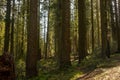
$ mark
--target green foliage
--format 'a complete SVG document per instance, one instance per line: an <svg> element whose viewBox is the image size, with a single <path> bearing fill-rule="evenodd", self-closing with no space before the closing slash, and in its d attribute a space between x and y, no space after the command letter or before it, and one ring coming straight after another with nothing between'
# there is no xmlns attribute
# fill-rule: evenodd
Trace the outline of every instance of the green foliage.
<svg viewBox="0 0 120 80"><path fill-rule="evenodd" d="M53 59L43 60L42 58L42 60L38 62L38 66L39 72L38 77L32 78L28 80L76 80L78 77L79 79L79 77L82 73L80 70L80 68L74 65L74 66L67 69L63 71L61 71L57 69L55 60ZM17 62L16 63L17 67L16 65L17 80L25 80L25 63L22 59Z"/></svg>
<svg viewBox="0 0 120 80"><path fill-rule="evenodd" d="M5 0L0 0L0 21L3 21L5 17L5 9L3 8L5 8L4 4L5 6L6 2Z"/></svg>
<svg viewBox="0 0 120 80"><path fill-rule="evenodd" d="M0 21L0 53L1 51L2 53L3 46L4 34L4 27L5 25L3 21ZM0 54L1 56L1 53Z"/></svg>
<svg viewBox="0 0 120 80"><path fill-rule="evenodd" d="M110 56L115 58L116 59L109 58L111 59L107 58L104 58L106 59L101 58L100 54L92 54L88 56L80 63L82 64L79 65L83 71L83 68L85 72L87 72L93 70L97 68L101 68L106 67L107 68L108 67L112 67L116 65L114 64L118 62L118 60L116 60L117 56L119 56L119 54L113 54Z"/></svg>
<svg viewBox="0 0 120 80"><path fill-rule="evenodd" d="M54 70L46 72L41 72L43 71L40 72L38 77L31 79L29 80L75 80L83 73L73 67L70 68L64 71Z"/></svg>
<svg viewBox="0 0 120 80"><path fill-rule="evenodd" d="M47 61L43 60L42 59L40 63L42 64L38 66L40 67L39 70L40 68L39 72L39 76L36 78L30 80L74 80L78 78L82 73L77 66L74 66L67 69L63 71L58 70L56 65L57 65L55 61L53 60L55 59L48 59Z"/></svg>
<svg viewBox="0 0 120 80"><path fill-rule="evenodd" d="M119 62L117 61L119 60L113 58L118 58L116 57L120 55L118 54L111 55L112 58L108 59L102 59L100 58L100 54L92 54L90 55L89 55L83 60L79 66L77 66L78 61L77 63L77 61L72 61L72 67L70 67L62 71L58 70L57 65L57 64L54 58L51 58L46 60L42 59L41 61L38 61L38 69L39 73L37 77L29 79L30 80L75 80L79 78L79 77L85 73L89 73L88 72L93 70L97 68L101 68L102 67L107 68L115 66L115 63ZM16 62L16 68L17 80L25 80L25 64L24 60L20 59L20 60Z"/></svg>
<svg viewBox="0 0 120 80"><path fill-rule="evenodd" d="M19 60L14 64L16 64L15 69L16 67L16 74L17 80L24 80L25 78L25 61L24 61L21 59Z"/></svg>
<svg viewBox="0 0 120 80"><path fill-rule="evenodd" d="M90 70L97 68L98 65L102 62L104 61L100 58L100 54L90 54L92 55L88 55L81 63L80 66L82 66L82 68L86 69L90 69L88 70L92 69Z"/></svg>

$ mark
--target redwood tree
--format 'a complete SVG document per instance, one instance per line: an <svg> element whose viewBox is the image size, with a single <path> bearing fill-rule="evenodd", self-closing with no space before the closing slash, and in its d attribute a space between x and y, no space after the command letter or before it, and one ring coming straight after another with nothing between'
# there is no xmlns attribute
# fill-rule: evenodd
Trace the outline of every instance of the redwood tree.
<svg viewBox="0 0 120 80"><path fill-rule="evenodd" d="M37 12L38 9L36 8L38 8L37 3L38 5L38 0L30 0L29 10L28 14L29 12L28 17L28 22L27 26L28 24L27 29L27 50L26 65L26 74L27 78L28 78L32 77L37 76L38 72L37 71L37 62L38 48L38 39L39 41L38 36L38 23L37 25L38 21L37 22L38 18L36 17L38 17Z"/></svg>
<svg viewBox="0 0 120 80"><path fill-rule="evenodd" d="M107 1L105 0L100 0L100 6L101 20L101 31L102 45L102 53L101 54L102 58L105 58L106 57L107 49Z"/></svg>
<svg viewBox="0 0 120 80"><path fill-rule="evenodd" d="M56 17L57 21L56 25L57 23L56 28L56 34L57 40L56 38L57 44L57 50L58 58L59 68L62 69L71 65L70 58L71 47L70 34L70 0L58 0L57 4L58 6L57 5Z"/></svg>
<svg viewBox="0 0 120 80"><path fill-rule="evenodd" d="M85 9L86 11L85 6L85 0L78 0L78 14L79 20L78 21L79 35L79 43L78 41L79 45L79 50L78 48L79 54L79 64L83 58L84 59L87 53L87 46L86 42L87 44L86 40L87 42L86 36L87 32L86 23L86 14Z"/></svg>

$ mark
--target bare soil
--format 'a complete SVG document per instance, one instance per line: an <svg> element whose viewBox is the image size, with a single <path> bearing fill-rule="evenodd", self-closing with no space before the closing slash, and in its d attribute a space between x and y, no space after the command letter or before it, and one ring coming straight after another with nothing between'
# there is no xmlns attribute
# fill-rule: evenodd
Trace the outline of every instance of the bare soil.
<svg viewBox="0 0 120 80"><path fill-rule="evenodd" d="M106 66L97 68L94 70L88 73L86 73L76 80L120 80L120 54L118 54L116 55L110 57L112 58L108 59L107 58L108 64Z"/></svg>

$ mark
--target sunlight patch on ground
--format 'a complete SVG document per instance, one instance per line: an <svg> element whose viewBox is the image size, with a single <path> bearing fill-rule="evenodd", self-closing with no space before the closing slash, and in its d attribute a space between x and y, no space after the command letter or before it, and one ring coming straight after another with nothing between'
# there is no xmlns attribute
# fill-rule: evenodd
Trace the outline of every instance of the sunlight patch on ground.
<svg viewBox="0 0 120 80"><path fill-rule="evenodd" d="M81 75L81 73L77 73L69 80L74 80L78 79Z"/></svg>

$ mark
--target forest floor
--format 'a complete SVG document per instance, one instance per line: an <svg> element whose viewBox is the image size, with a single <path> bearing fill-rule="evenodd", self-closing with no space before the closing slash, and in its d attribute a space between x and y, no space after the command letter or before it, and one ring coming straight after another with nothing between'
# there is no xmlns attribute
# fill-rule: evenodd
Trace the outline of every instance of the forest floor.
<svg viewBox="0 0 120 80"><path fill-rule="evenodd" d="M100 55L94 54L96 55L92 55L85 57L87 58L83 60L80 65L78 65L78 61L77 60L73 60L72 62L72 66L62 71L57 69L56 63L54 59L49 59L45 60L43 59L38 62L39 75L35 78L29 80L120 80L120 54L113 54L112 53L111 58L102 59L98 56ZM18 75L17 77L18 79L16 80L26 80L25 77L25 62L21 60L18 63L16 71Z"/></svg>
<svg viewBox="0 0 120 80"><path fill-rule="evenodd" d="M107 63L108 61L108 63L98 68L94 69L94 70L89 72L82 75L81 74L81 78L80 76L77 80L120 80L120 55L112 55L111 58L106 60Z"/></svg>

